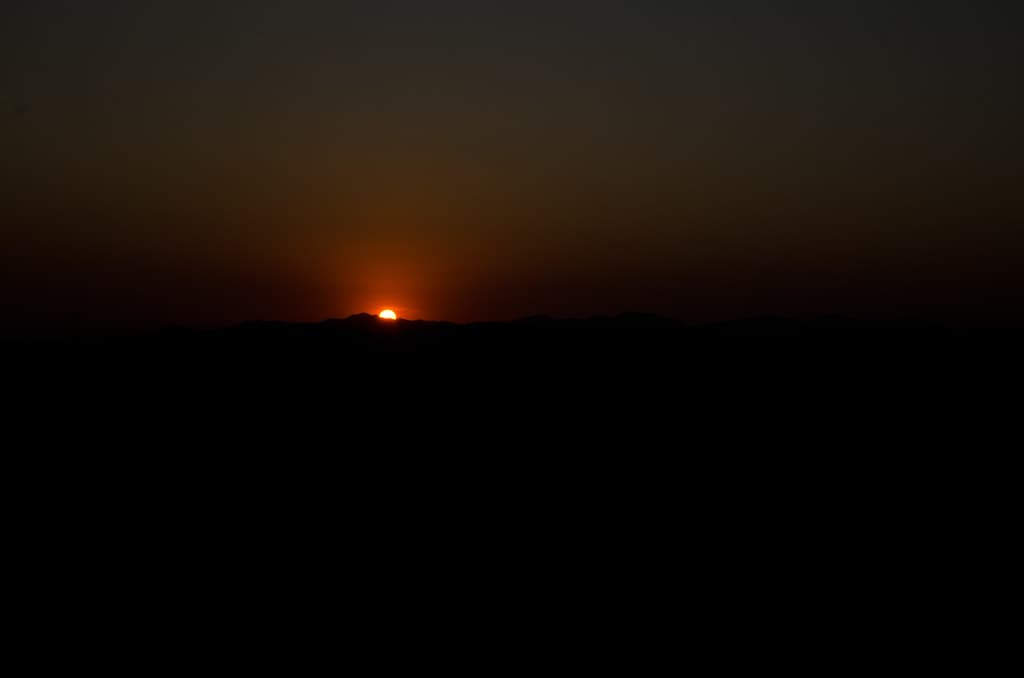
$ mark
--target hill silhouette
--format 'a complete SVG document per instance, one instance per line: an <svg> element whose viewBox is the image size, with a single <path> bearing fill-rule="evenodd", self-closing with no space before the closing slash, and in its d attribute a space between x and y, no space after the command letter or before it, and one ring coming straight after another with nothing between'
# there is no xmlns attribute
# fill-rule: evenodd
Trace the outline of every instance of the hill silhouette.
<svg viewBox="0 0 1024 678"><path fill-rule="evenodd" d="M11 382L28 391L64 395L82 392L75 406L88 410L98 398L110 397L129 407L144 401L178 409L217 396L225 413L249 403L285 410L302 401L312 410L337 404L343 410L374 415L374 403L384 402L402 416L429 418L460 407L511 420L506 428L530 424L530 417L517 415L529 404L554 403L568 415L595 416L593 408L636 413L645 402L652 410L676 410L671 419L694 407L722 417L728 410L753 416L778 409L787 398L807 409L827 408L833 416L890 404L907 412L927 410L929 401L972 404L986 394L996 399L1000 387L1020 371L1021 332L1014 330L951 329L909 321L861 321L838 317L804 319L760 318L698 326L652 315L633 314L585 319L526 318L517 322L460 324L417 320L384 321L366 313L317 323L253 322L212 330L173 328L130 336L4 341Z"/></svg>
<svg viewBox="0 0 1024 678"><path fill-rule="evenodd" d="M882 467L886 477L900 478L998 440L1016 418L1012 389L1022 375L1020 332L1008 330L958 330L911 322L871 322L832 317L812 319L762 318L700 326L642 313L586 319L528 318L518 322L461 324L413 320L385 321L362 314L318 323L254 322L213 330L174 328L132 336L4 342L9 422L32 440L46 440L64 452L97 448L135 464L172 460L172 469L189 460L212 473L306 463L326 478L363 468L436 478L443 468L452 477L482 473L563 475L646 465L668 478L736 464L749 477L799 478L816 471L844 469L842 477L861 477L860 469ZM74 452L75 463L97 457Z"/></svg>
<svg viewBox="0 0 1024 678"><path fill-rule="evenodd" d="M174 328L132 337L5 343L7 464L17 528L46 555L42 571L59 581L72 554L88 554L74 570L91 579L134 577L135 567L110 569L106 562L154 562L161 579L220 597L223 585L206 574L220 562L240 585L239 610L269 578L284 576L312 599L341 575L391 591L396 582L470 581L475 595L492 571L555 600L564 586L549 575L559 565L585 588L573 600L583 610L609 580L624 586L654 581L644 594L653 600L681 577L692 582L705 615L763 600L769 611L821 604L821 590L841 589L846 607L890 595L892 568L902 568L920 582L920 595L907 604L926 606L940 582L921 545L945 545L951 532L988 540L998 528L982 516L1004 514L990 476L1000 445L1020 413L1007 387L1020 383L1019 336L1006 332L955 331L911 323L868 323L836 318L793 320L769 318L696 327L646 314L572 321L538 317L510 323L385 322L359 315L311 324L255 322L217 330ZM484 558L500 565L476 571Z"/></svg>

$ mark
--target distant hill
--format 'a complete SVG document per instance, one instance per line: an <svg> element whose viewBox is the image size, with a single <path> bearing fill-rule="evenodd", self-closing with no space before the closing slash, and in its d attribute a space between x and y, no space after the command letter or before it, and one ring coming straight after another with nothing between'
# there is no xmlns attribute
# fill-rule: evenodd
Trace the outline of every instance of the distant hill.
<svg viewBox="0 0 1024 678"><path fill-rule="evenodd" d="M787 547L818 557L822 538L839 539L846 559L847 531L856 528L862 540L904 543L930 515L941 532L966 504L981 507L994 496L985 477L1016 478L998 465L1017 452L1010 442L1019 423L1020 336L996 332L961 332L911 323L860 322L838 318L795 320L767 318L697 327L644 314L579 320L536 318L507 323L386 322L362 315L316 323L254 322L217 330L169 329L132 337L56 342L8 342L3 347L7 478L25 491L19 504L56 525L96 505L108 508L83 534L116 519L131 526L126 548L153 529L153 515L187 519L186 539L200 533L219 544L243 526L258 538L269 526L331 550L355 527L391 544L411 524L427 536L454 522L469 525L461 543L471 546L501 523L529 517L526 538L544 535L555 544L571 540L583 524L599 539L611 527L674 552L697 531L713 552L736 550L735 563L748 563L743 534L757 533L757 558L777 547L780 534L802 525Z"/></svg>
<svg viewBox="0 0 1024 678"><path fill-rule="evenodd" d="M506 430L559 420L536 418L537 412L559 412L581 432L631 420L682 433L715 419L732 421L721 429L752 434L751 421L770 427L799 419L802 432L842 418L867 429L863 414L881 411L950 422L949 413L990 403L992 413L1013 402L1003 394L1022 374L1020 332L957 330L910 322L867 322L835 317L812 319L761 318L699 326L651 315L634 314L586 319L529 318L518 322L461 324L426 321L386 321L362 314L318 323L252 322L215 330L173 328L133 336L57 341L7 341L3 346L7 382L17 401L58 408L67 399L83 412L107 401L111 412L149 411L186 412L193 407L216 407L228 411L331 411L331 417L356 417L347 427L382 416L461 429L491 420ZM846 437L856 430L850 423L838 428Z"/></svg>

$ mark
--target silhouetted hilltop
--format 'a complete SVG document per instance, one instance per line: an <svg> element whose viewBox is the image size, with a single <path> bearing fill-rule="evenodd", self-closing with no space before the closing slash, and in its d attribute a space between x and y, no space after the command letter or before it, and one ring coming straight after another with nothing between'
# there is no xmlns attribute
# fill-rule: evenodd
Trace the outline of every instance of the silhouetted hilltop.
<svg viewBox="0 0 1024 678"><path fill-rule="evenodd" d="M1020 418L1014 389L1021 383L1020 336L1011 332L956 331L912 323L770 318L697 326L645 314L577 320L538 318L506 323L387 322L364 314L316 323L253 322L216 330L169 329L133 337L5 345L7 418L33 450L43 444L58 449L58 463L41 453L18 453L14 459L60 474L62 497L91 497L96 487L147 495L152 486L162 486L172 511L191 504L181 490L204 482L213 497L229 497L233 513L260 504L293 512L289 531L317 517L316 540L328 539L338 523L395 510L398 523L452 496L468 497L453 504L451 512L473 517L480 506L498 504L503 511L537 510L536 493L584 512L601 505L610 519L626 508L637 516L628 529L648 524L647 512L668 521L651 536L664 540L676 517L729 525L722 539L770 506L786 506L785 516L815 517L814 535L830 533L838 520L913 496L918 504L929 500L919 489L943 491L979 449L995 449ZM130 514L134 505L126 502L115 510ZM483 517L477 532L491 529Z"/></svg>
<svg viewBox="0 0 1024 678"><path fill-rule="evenodd" d="M632 351L661 353L663 357L696 348L711 357L724 346L731 352L742 347L744 355L755 355L767 349L811 353L821 350L843 348L849 356L907 350L923 352L934 350L950 351L949 358L965 357L972 351L1001 353L1021 340L1024 332L1012 329L953 329L911 320L868 321L836 316L812 318L759 317L696 326L653 314L632 313L575 320L536 315L511 322L458 323L402 319L391 322L363 312L346 318L330 319L317 323L258 321L217 329L171 327L142 334L83 338L47 336L33 341L28 334L7 333L2 336L8 346L13 341L25 351L97 350L111 352L158 348L171 352L206 347L219 350L263 347L272 352L287 347L303 354L350 349L401 353L409 351L471 352L501 349L504 357L542 357L546 349L576 350L601 349L606 360L626 359Z"/></svg>
<svg viewBox="0 0 1024 678"><path fill-rule="evenodd" d="M359 313L342 319L332 319L319 323L254 322L216 330L167 329L117 341L132 343L161 342L189 339L222 343L226 341L257 342L323 341L354 342L368 347L415 348L422 342L432 348L465 347L482 342L521 341L532 346L546 342L580 341L586 344L646 342L651 340L684 342L748 341L755 350L761 341L776 345L787 342L807 348L820 344L870 342L871 346L888 345L894 347L917 341L920 347L946 342L961 346L971 343L1001 345L1021 338L1022 332L1014 330L953 329L914 321L861 321L842 316L823 316L802 318L769 316L704 325L692 325L651 313L625 313L613 316L596 316L589 319L559 319L546 315L529 316L517 321L460 324L434 321L386 321L368 313Z"/></svg>
<svg viewBox="0 0 1024 678"><path fill-rule="evenodd" d="M314 407L329 403L343 411L387 409L397 412L439 410L445 418L464 408L505 417L540 403L597 417L646 407L670 420L697 409L743 417L787 407L785 416L848 413L882 406L926 411L927 405L996 398L1022 374L1019 331L957 330L910 322L860 321L835 317L804 319L761 318L696 326L653 315L634 314L586 319L529 318L514 322L456 323L413 320L388 321L361 314L317 323L251 322L215 330L172 328L129 337L5 343L9 380L41 395L79 393L86 403L103 392L119 399L134 393L140 402L169 403L175 410L201 399L217 399L230 409L245 401L289 407L293 402L310 401Z"/></svg>

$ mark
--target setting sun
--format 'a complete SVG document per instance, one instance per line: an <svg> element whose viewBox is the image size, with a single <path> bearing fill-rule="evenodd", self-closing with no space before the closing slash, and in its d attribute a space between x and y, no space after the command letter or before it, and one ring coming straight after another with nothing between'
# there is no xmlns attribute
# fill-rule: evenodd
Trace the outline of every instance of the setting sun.
<svg viewBox="0 0 1024 678"><path fill-rule="evenodd" d="M380 312L378 318L386 320L397 320L398 317L395 311L389 309L385 309Z"/></svg>

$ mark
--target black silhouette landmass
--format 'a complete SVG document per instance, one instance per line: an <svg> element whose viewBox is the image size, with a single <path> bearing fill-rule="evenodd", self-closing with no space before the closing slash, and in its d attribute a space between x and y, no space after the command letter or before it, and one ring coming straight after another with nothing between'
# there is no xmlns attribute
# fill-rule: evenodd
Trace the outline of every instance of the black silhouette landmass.
<svg viewBox="0 0 1024 678"><path fill-rule="evenodd" d="M717 417L733 421L722 432L743 432L751 420L804 432L834 418L871 425L872 413L899 412L904 422L914 412L931 418L933 428L943 421L934 408L975 406L987 397L996 400L1020 373L1020 330L951 329L914 321L861 321L840 317L804 319L760 318L706 325L691 325L655 315L633 314L580 320L533 317L514 322L461 324L410 320L388 321L362 314L318 323L253 322L215 330L172 328L132 336L41 339L8 338L3 344L9 382L25 393L36 393L39 405L67 405L66 410L87 412L106 400L134 416L121 416L120 426L167 415L187 424L190 414L216 411L219 422L239 415L238 433L287 417L299 408L350 430L378 418L395 422L384 441L417 428L405 423L419 420L454 437L488 422L505 437L522 430L570 421L578 435L597 435L618 421L637 423L632 438L644 435L643 421L659 431L692 430ZM828 436L843 438L855 432L831 430Z"/></svg>
<svg viewBox="0 0 1024 678"><path fill-rule="evenodd" d="M948 580L934 564L968 556L945 549L949 543L997 543L1015 475L1006 471L1020 414L1020 335L1013 331L950 330L918 323L766 318L696 327L648 314L582 320L534 318L508 323L387 322L365 315L313 324L255 322L218 330L170 329L129 337L5 341L5 494L22 553L36 554L35 572L49 581L115 581L133 591L159 589L166 597L221 601L242 612L263 605L268 581L314 603L341 585L340 610L355 595L383 614L436 591L428 612L444 608L453 589L491 600L499 590L542 611L559 599L584 614L604 601L610 586L650 602L651 612L635 617L662 624L662 599L678 588L716 629L739 610L762 610L757 635L770 638L779 615L828 606L858 629L862 614L882 614L892 600L929 610ZM799 636L826 653L835 625ZM731 634L713 641L732 652Z"/></svg>
<svg viewBox="0 0 1024 678"><path fill-rule="evenodd" d="M830 493L862 484L918 487L928 475L957 468L983 449L1000 449L1019 421L1022 337L1018 330L949 329L918 322L860 321L837 317L802 320L767 318L697 326L643 313L581 320L536 317L508 323L387 322L366 314L318 323L254 322L216 330L174 328L131 336L4 341L7 439L37 452L8 455L17 464L51 459L77 488L116 481L125 487L215 482L289 496L333 497L337 485L358 496L400 486L408 497L433 497L441 486L486 493L497 486L555 484L630 497L675 495L684 485L697 494L743 488L744 503L785 491Z"/></svg>

